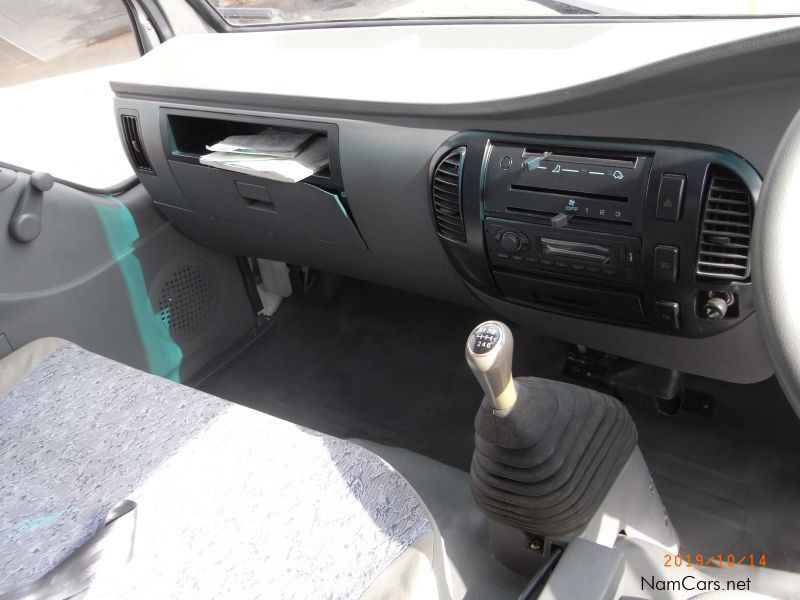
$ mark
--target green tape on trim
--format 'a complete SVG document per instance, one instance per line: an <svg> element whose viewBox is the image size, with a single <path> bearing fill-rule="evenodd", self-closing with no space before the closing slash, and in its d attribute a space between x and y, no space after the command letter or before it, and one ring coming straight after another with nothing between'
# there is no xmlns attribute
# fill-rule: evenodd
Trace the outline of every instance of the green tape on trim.
<svg viewBox="0 0 800 600"><path fill-rule="evenodd" d="M159 313L153 313L145 279L140 262L133 252L133 245L140 237L135 221L127 207L112 196L106 196L113 204L96 203L95 208L104 230L110 251L123 278L127 290L130 308L135 321L148 366L150 372L176 381L180 381L179 370L183 356L181 349L169 336Z"/></svg>
<svg viewBox="0 0 800 600"><path fill-rule="evenodd" d="M349 216L339 196L334 194L332 194L335 199L340 210L345 217L345 218L349 220Z"/></svg>

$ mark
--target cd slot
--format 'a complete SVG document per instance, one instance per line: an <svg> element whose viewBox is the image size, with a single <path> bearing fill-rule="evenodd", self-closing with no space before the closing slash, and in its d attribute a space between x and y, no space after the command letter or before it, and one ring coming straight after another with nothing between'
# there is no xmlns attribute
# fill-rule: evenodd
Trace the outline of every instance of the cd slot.
<svg viewBox="0 0 800 600"><path fill-rule="evenodd" d="M633 228L633 223L629 221L621 220L608 219L600 217L592 217L574 216L570 219L570 223L574 225L579 225L583 224L588 225L603 225L628 228Z"/></svg>
<svg viewBox="0 0 800 600"><path fill-rule="evenodd" d="M517 214L542 220L549 224L550 224L552 218L558 214L557 212L547 211L518 207L510 206L506 208L505 212L513 214Z"/></svg>
<svg viewBox="0 0 800 600"><path fill-rule="evenodd" d="M559 190L550 188L529 186L518 184L512 184L509 188L513 191L517 191L539 193L566 198L576 198L607 201L627 203L629 198L622 196L608 195L575 191Z"/></svg>
<svg viewBox="0 0 800 600"><path fill-rule="evenodd" d="M610 156L605 154L595 153L560 153L556 151L543 148L525 148L522 155L523 159L531 157L540 156L542 161L557 162L576 164L581 164L589 166L616 167L635 169L638 161L640 157L634 156Z"/></svg>
<svg viewBox="0 0 800 600"><path fill-rule="evenodd" d="M593 226L600 225L615 227L632 228L634 224L630 221L617 219L589 216L580 216L574 215L569 218L568 225L575 225ZM547 225L552 225L552 218L559 214L558 212L539 210L520 207L509 206L505 208L505 213L526 217L531 220L535 220Z"/></svg>
<svg viewBox="0 0 800 600"><path fill-rule="evenodd" d="M573 258L595 263L606 264L610 261L611 255L611 249L607 247L588 243L564 240L552 239L541 237L542 255L557 257Z"/></svg>
<svg viewBox="0 0 800 600"><path fill-rule="evenodd" d="M548 220L553 216L560 214L567 215L575 224L582 223L606 224L627 227L631 227L633 223L632 216L636 209L627 202L627 197L604 194L561 192L547 188L532 187L516 184L509 187L506 194L489 198L485 202L486 210L490 212L523 215L539 220Z"/></svg>

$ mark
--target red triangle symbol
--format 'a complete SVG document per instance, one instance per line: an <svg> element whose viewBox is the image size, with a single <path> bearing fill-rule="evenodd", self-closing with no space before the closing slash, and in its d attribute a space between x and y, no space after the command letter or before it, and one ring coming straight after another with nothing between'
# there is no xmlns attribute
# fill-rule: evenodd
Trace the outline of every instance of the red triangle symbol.
<svg viewBox="0 0 800 600"><path fill-rule="evenodd" d="M669 199L667 199L664 203L664 207L667 208L671 208L673 205L672 201Z"/></svg>

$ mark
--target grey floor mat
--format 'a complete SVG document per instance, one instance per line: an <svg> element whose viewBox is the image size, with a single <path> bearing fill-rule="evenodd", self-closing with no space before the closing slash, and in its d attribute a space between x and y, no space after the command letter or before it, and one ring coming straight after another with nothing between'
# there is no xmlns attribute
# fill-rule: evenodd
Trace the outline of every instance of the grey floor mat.
<svg viewBox="0 0 800 600"><path fill-rule="evenodd" d="M768 567L793 571L800 569L800 422L791 409L774 379L755 385L743 386L696 378L686 382L693 388L713 394L717 399L717 407L711 418L681 411L677 417L665 417L635 409L631 410L639 429L640 445L681 539L684 553L723 554L732 553L736 556L765 553Z"/></svg>
<svg viewBox="0 0 800 600"><path fill-rule="evenodd" d="M471 328L492 315L408 293L347 279L334 299L326 303L300 297L291 299L282 306L269 331L226 367L208 378L200 387L211 393L336 436L358 438L406 448L467 471L472 451L473 420L483 393L466 365L463 348ZM516 368L526 372L559 370L565 345L552 339L515 329Z"/></svg>
<svg viewBox="0 0 800 600"><path fill-rule="evenodd" d="M466 365L462 354L466 337L473 326L492 315L406 293L348 279L334 298L326 302L300 297L290 299L280 310L270 330L224 368L210 376L200 387L210 393L333 435L367 440L405 448L466 471L472 452L472 422L482 394ZM766 553L769 567L797 571L800 564L800 424L774 380L751 386L734 385L698 378L689 378L690 387L715 395L718 407L711 418L683 412L675 417L665 417L637 406L629 406L639 429L640 444L687 552L724 553ZM565 379L560 372L566 346L551 339L515 329L515 374Z"/></svg>

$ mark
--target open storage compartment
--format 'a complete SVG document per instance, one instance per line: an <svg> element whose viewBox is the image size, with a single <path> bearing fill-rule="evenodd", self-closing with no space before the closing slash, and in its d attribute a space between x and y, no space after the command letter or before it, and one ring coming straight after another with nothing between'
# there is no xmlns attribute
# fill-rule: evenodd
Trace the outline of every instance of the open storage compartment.
<svg viewBox="0 0 800 600"><path fill-rule="evenodd" d="M338 149L338 130L335 124L258 117L254 116L178 109L161 109L160 125L163 145L171 172L186 201L183 211L168 211L174 224L190 233L199 222L204 224L205 238L214 237L214 245L235 248L243 245L242 232L247 232L249 248L260 247L259 256L291 261L340 248L351 250L365 250L366 246L350 212L340 173ZM200 163L200 157L210 152L205 148L230 136L258 134L269 128L290 132L310 133L327 141L329 167L296 183L282 182L259 176L256 172L239 172ZM163 208L172 205L172 198L155 198Z"/></svg>
<svg viewBox="0 0 800 600"><path fill-rule="evenodd" d="M164 149L168 160L200 165L200 157L211 152L206 148L232 135L256 135L268 128L275 130L297 133L309 133L326 140L328 151L328 166L317 173L303 180L303 182L331 190L342 191L342 181L339 163L338 144L338 129L336 124L210 112L173 109L164 109L161 115L161 130Z"/></svg>

